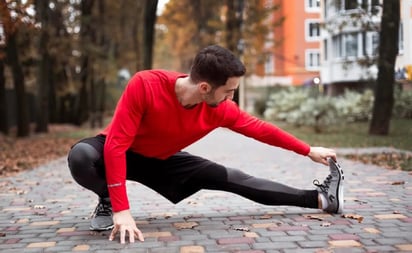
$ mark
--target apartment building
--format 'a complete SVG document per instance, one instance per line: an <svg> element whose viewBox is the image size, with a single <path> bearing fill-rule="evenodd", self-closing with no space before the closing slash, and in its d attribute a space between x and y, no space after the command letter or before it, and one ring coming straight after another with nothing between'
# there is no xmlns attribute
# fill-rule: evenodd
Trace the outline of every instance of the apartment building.
<svg viewBox="0 0 412 253"><path fill-rule="evenodd" d="M302 85L311 83L319 78L320 68L321 13L320 0L270 0L265 3L269 5L274 4L280 4L280 10L275 11L271 17L275 20L284 19L282 25L276 26L271 34L269 35L272 42L267 43L266 49L269 54L264 65L264 74L266 83L271 84L294 85Z"/></svg>
<svg viewBox="0 0 412 253"><path fill-rule="evenodd" d="M377 71L376 59L378 54L380 21L382 13L382 0L342 0L336 1L322 0L321 5L322 12L321 17L325 25L321 31L321 75L320 73L321 81L328 89L330 94L337 94L342 92L346 88L351 88L360 89L370 86L377 77ZM399 30L399 42L398 46L399 50L395 68L398 79L407 79L407 70L412 68L412 43L411 39L412 23L412 0L392 0L395 1L401 1L401 18Z"/></svg>

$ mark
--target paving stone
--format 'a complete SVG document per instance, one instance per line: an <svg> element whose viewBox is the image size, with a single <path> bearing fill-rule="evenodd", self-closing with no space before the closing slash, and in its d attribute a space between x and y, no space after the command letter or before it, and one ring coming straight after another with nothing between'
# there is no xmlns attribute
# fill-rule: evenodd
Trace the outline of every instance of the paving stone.
<svg viewBox="0 0 412 253"><path fill-rule="evenodd" d="M329 244L334 247L360 247L361 245L358 241L352 240L336 240L332 241L329 241Z"/></svg>
<svg viewBox="0 0 412 253"><path fill-rule="evenodd" d="M80 244L82 245L77 245L71 250L74 251L88 251L90 248L90 246L86 244Z"/></svg>
<svg viewBox="0 0 412 253"><path fill-rule="evenodd" d="M379 215L375 215L375 218L380 219L403 219L407 218L407 217L401 214L383 214Z"/></svg>
<svg viewBox="0 0 412 253"><path fill-rule="evenodd" d="M395 246L395 247L402 251L412 251L412 244L398 244L393 246Z"/></svg>
<svg viewBox="0 0 412 253"><path fill-rule="evenodd" d="M252 238L244 237L240 237L238 238L226 238L217 240L218 244L241 244L243 243L250 244L254 243L254 239Z"/></svg>
<svg viewBox="0 0 412 253"><path fill-rule="evenodd" d="M359 237L357 235L351 234L332 234L328 236L331 238L329 239L336 240L359 240Z"/></svg>
<svg viewBox="0 0 412 253"><path fill-rule="evenodd" d="M35 243L31 243L26 247L29 248L41 248L54 247L56 244L56 242L33 242Z"/></svg>

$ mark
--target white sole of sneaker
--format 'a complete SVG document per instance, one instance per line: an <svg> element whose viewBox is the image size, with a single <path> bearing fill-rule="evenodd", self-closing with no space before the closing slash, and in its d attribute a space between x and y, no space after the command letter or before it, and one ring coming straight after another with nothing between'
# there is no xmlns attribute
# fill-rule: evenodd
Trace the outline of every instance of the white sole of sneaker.
<svg viewBox="0 0 412 253"><path fill-rule="evenodd" d="M344 206L344 184L343 186L344 176L343 171L339 164L332 159L329 159L329 165L332 166L338 171L339 175L338 187L337 188L336 196L338 196L338 208L336 213L340 214L343 212Z"/></svg>
<svg viewBox="0 0 412 253"><path fill-rule="evenodd" d="M89 227L89 230L92 231L105 231L112 230L114 226L115 225L112 225L107 227L101 228L97 228Z"/></svg>

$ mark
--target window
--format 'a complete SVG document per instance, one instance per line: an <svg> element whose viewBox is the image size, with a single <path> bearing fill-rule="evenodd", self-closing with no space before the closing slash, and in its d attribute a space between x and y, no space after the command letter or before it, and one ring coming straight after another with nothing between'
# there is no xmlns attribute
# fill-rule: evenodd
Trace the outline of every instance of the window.
<svg viewBox="0 0 412 253"><path fill-rule="evenodd" d="M379 33L377 32L367 32L363 34L363 55L368 56L377 56L378 54L379 37Z"/></svg>
<svg viewBox="0 0 412 253"><path fill-rule="evenodd" d="M310 41L317 40L320 38L320 24L318 20L306 20L306 40Z"/></svg>
<svg viewBox="0 0 412 253"><path fill-rule="evenodd" d="M323 42L323 43L324 48L323 46L324 53L324 60L327 61L328 59L328 41L326 38Z"/></svg>
<svg viewBox="0 0 412 253"><path fill-rule="evenodd" d="M356 9L358 7L358 3L357 0L345 0L344 3L344 10L349 10Z"/></svg>
<svg viewBox="0 0 412 253"><path fill-rule="evenodd" d="M308 12L319 12L320 10L320 0L305 0L305 10Z"/></svg>
<svg viewBox="0 0 412 253"><path fill-rule="evenodd" d="M333 36L332 41L333 56L334 58L338 58L342 57L341 46L341 35L335 35L337 36Z"/></svg>
<svg viewBox="0 0 412 253"><path fill-rule="evenodd" d="M399 38L398 45L398 53L403 53L404 49L404 39L403 28L403 24L401 21L399 24L399 29L398 40Z"/></svg>
<svg viewBox="0 0 412 253"><path fill-rule="evenodd" d="M310 49L305 51L305 66L307 70L309 70L316 71L320 69L320 54L319 50L315 49Z"/></svg>
<svg viewBox="0 0 412 253"><path fill-rule="evenodd" d="M357 33L349 33L343 35L343 41L344 51L343 49L344 55L342 56L347 57L355 57L357 56L358 44L358 38Z"/></svg>
<svg viewBox="0 0 412 253"><path fill-rule="evenodd" d="M345 33L347 34L342 34L334 36L332 39L332 49L334 58L359 57L358 56L358 50L362 50L359 47L359 43L362 43L362 41L359 41L359 33Z"/></svg>
<svg viewBox="0 0 412 253"><path fill-rule="evenodd" d="M274 58L273 54L271 54L267 56L264 67L265 67L265 74L273 74L274 72Z"/></svg>

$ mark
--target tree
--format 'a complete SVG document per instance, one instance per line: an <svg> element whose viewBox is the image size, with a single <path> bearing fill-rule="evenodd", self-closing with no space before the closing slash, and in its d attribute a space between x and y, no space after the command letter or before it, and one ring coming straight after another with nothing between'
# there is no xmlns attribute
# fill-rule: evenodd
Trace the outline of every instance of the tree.
<svg viewBox="0 0 412 253"><path fill-rule="evenodd" d="M143 45L142 43L143 51L143 69L148 69L152 68L153 55L154 41L154 36L155 26L157 15L156 15L158 0L146 0L145 3L143 25L144 23L143 34Z"/></svg>
<svg viewBox="0 0 412 253"><path fill-rule="evenodd" d="M237 57L241 57L243 53L244 42L242 38L243 15L244 11L244 0L226 0L227 11L226 30L226 45L228 49L234 53ZM237 103L239 103L239 92L238 88L235 92L233 100Z"/></svg>
<svg viewBox="0 0 412 253"><path fill-rule="evenodd" d="M0 0L0 14L4 29L6 49L6 59L12 70L13 82L16 93L17 122L17 137L24 137L30 135L29 122L29 115L28 111L27 98L25 88L25 78L22 65L19 60L19 57L17 43L18 45L17 37L19 29L20 17L12 17L10 9L6 0ZM15 8L23 8L25 7L16 3ZM21 13L24 11L17 11L17 13Z"/></svg>
<svg viewBox="0 0 412 253"><path fill-rule="evenodd" d="M36 16L37 22L41 25L38 45L38 49L40 56L38 64L37 89L38 87L37 101L36 132L48 132L49 112L49 79L51 68L50 61L50 57L48 52L49 36L49 16L48 14L49 0L36 0L35 4L36 6Z"/></svg>
<svg viewBox="0 0 412 253"><path fill-rule="evenodd" d="M5 77L4 74L4 56L0 54L0 120L0 132L1 132L7 135L9 133L9 129L8 116L7 111L8 105L6 101Z"/></svg>
<svg viewBox="0 0 412 253"><path fill-rule="evenodd" d="M89 114L90 105L89 103L90 99L89 97L91 93L88 85L94 85L90 82L93 82L92 75L92 68L91 49L93 40L92 13L92 9L94 4L94 0L82 0L80 9L81 13L81 18L80 39L82 47L81 48L81 59L80 82L79 101L77 111L78 119L76 123L80 124L88 118Z"/></svg>
<svg viewBox="0 0 412 253"><path fill-rule="evenodd" d="M395 62L398 51L398 36L400 17L400 1L393 1L385 0L383 3L383 9L381 23L378 66L378 75L375 87L375 99L373 109L372 119L370 124L369 133L373 135L387 135L389 132L391 115L394 102L394 70Z"/></svg>

